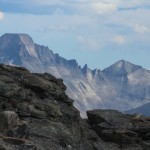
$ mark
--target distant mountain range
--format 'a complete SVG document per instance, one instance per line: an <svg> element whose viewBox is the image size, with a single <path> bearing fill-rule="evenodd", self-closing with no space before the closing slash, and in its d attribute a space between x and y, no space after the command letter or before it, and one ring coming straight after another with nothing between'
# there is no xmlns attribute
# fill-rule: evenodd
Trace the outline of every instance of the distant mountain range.
<svg viewBox="0 0 150 150"><path fill-rule="evenodd" d="M75 100L74 104L80 111L82 116L85 116L85 111L98 108L103 108L101 109L109 108L124 111L130 110L141 106L150 102L150 71L144 69L140 66L135 65L129 62L122 60L119 61L107 68L103 70L98 69L92 70L86 65L82 68L77 64L76 60L67 60L58 55L53 53L48 47L42 46L35 44L30 36L26 34L9 34L7 33L0 37L0 63L5 63L3 64L22 66L28 69L32 72L38 73L42 73L46 72L51 74L59 78L63 78L64 82L67 87L67 93L71 98Z"/></svg>
<svg viewBox="0 0 150 150"><path fill-rule="evenodd" d="M146 116L150 116L150 103L147 103L143 105L134 109L127 111L127 113L131 114L135 114L136 113L141 114Z"/></svg>

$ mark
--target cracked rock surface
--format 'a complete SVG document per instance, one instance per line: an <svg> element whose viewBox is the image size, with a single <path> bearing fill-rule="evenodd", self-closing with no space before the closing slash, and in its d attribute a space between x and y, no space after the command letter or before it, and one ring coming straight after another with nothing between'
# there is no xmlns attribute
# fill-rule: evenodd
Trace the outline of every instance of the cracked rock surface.
<svg viewBox="0 0 150 150"><path fill-rule="evenodd" d="M125 115L117 111L107 110L106 111L100 110L89 111L87 114L89 118L87 119L81 119L78 110L73 105L73 100L68 97L65 92L66 88L62 79L57 79L49 74L32 74L27 70L23 68L0 65L0 150L111 150L117 150L126 149L135 150L145 150L150 148L149 140L150 136L150 122L149 118L142 117L138 118L132 115Z"/></svg>

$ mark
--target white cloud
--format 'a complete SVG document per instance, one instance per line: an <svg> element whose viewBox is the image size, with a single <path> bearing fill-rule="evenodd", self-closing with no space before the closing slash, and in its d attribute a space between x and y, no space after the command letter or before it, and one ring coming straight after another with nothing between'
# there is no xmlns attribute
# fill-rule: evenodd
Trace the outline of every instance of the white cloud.
<svg viewBox="0 0 150 150"><path fill-rule="evenodd" d="M10 27L19 29L20 26L23 29L21 26L26 27L24 28L29 28L31 31L33 26L35 30L38 31L46 33L46 32L50 33L52 31L62 31L73 32L73 31L77 32L80 30L78 29L84 27L89 27L89 25L93 26L90 24L94 23L94 19L90 18L87 16L73 15L71 16L66 14L56 13L52 15L41 15L21 14L11 14L9 13L5 14L6 21L5 21L8 25L10 20L11 20L14 25ZM17 20L21 20L17 26L15 25L17 21ZM30 21L34 20L32 24L27 24L27 22L32 22ZM23 16L25 17L22 17Z"/></svg>
<svg viewBox="0 0 150 150"><path fill-rule="evenodd" d="M120 45L124 44L126 41L125 37L120 35L116 35L115 37L114 35L113 41L116 43Z"/></svg>
<svg viewBox="0 0 150 150"><path fill-rule="evenodd" d="M56 15L64 15L65 13L63 9L57 8L56 8L53 14Z"/></svg>
<svg viewBox="0 0 150 150"><path fill-rule="evenodd" d="M131 25L131 26L135 32L143 34L149 32L150 31L149 28L148 28L145 26L137 24L133 25Z"/></svg>
<svg viewBox="0 0 150 150"><path fill-rule="evenodd" d="M98 3L93 3L90 5L91 9L92 10L99 14L102 14L112 12L116 10L117 9L117 5L114 3L108 3L96 2Z"/></svg>
<svg viewBox="0 0 150 150"><path fill-rule="evenodd" d="M80 36L78 36L77 39L79 43L80 44L82 49L87 50L99 50L101 46L100 45L100 44L97 39L93 38L86 37Z"/></svg>
<svg viewBox="0 0 150 150"><path fill-rule="evenodd" d="M4 16L4 13L2 12L0 12L0 20L3 20Z"/></svg>
<svg viewBox="0 0 150 150"><path fill-rule="evenodd" d="M95 16L102 15L106 14L111 13L117 10L117 5L118 4L109 2L105 2L101 1L103 2L97 1L98 2L92 1L93 2L89 1L91 2L78 2L70 4L69 2L69 7L72 7L74 11L74 13L78 13L78 14L86 16L84 15L92 16L90 15Z"/></svg>

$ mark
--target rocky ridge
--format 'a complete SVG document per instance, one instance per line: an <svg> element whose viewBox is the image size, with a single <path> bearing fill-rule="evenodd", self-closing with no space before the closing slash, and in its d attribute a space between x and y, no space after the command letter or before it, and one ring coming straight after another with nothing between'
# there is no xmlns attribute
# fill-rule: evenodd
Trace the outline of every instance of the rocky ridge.
<svg viewBox="0 0 150 150"><path fill-rule="evenodd" d="M0 63L18 66L22 66L28 69L34 73L42 73L47 72L58 78L63 78L64 82L67 87L66 91L67 95L75 100L74 105L80 111L82 116L85 117L87 110L96 109L116 109L121 111L125 111L130 110L148 103L150 102L150 71L126 61L122 60L119 61L107 68L103 70L97 69L91 70L86 64L82 69L75 60L67 60L54 53L47 47L35 44L30 36L26 34L13 34L7 33L0 37Z"/></svg>
<svg viewBox="0 0 150 150"><path fill-rule="evenodd" d="M30 74L29 71L23 68L12 67L3 65L0 65L0 149L9 150L22 150L26 149L55 150L65 150L92 149L91 145L86 136L86 130L83 130L84 128L82 121L79 115L79 111L73 107L73 100L68 97L65 93L66 87L63 83L63 79L57 79L52 76L48 74Z"/></svg>
<svg viewBox="0 0 150 150"><path fill-rule="evenodd" d="M150 118L141 116L127 115L121 113L117 111L107 110L96 110L88 112L88 119L84 120L80 118L79 112L73 105L73 100L68 97L65 93L66 87L63 83L63 79L57 79L51 75L46 73L44 74L32 74L27 70L23 68L4 65L0 65L0 149L3 150L111 150L148 150L150 147L149 140L150 142Z"/></svg>

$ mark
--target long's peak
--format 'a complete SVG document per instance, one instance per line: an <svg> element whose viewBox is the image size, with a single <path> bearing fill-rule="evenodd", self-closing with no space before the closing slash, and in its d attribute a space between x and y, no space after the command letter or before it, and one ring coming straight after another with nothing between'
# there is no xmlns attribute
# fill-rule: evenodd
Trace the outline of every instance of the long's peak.
<svg viewBox="0 0 150 150"><path fill-rule="evenodd" d="M6 33L0 37L0 40L4 42L4 41L7 42L5 41L9 42L8 41L17 43L18 41L22 41L26 46L26 44L29 45L29 43L32 44L34 43L32 39L28 34L20 33Z"/></svg>
<svg viewBox="0 0 150 150"><path fill-rule="evenodd" d="M5 51L7 50L12 51L12 47L13 49L13 53L15 53L16 50L16 53L19 53L21 49L20 48L22 45L22 52L24 49L24 53L26 52L30 55L36 57L37 57L37 55L35 49L35 45L32 39L28 34L20 33L6 33L0 37L0 41L1 49L3 49ZM12 52L8 52L11 53L12 53Z"/></svg>
<svg viewBox="0 0 150 150"><path fill-rule="evenodd" d="M6 33L3 35L1 36L26 36L31 37L27 34L23 33Z"/></svg>
<svg viewBox="0 0 150 150"><path fill-rule="evenodd" d="M10 40L14 39L14 40L18 39L23 40L24 39L25 40L29 40L27 41L33 42L32 38L27 34L21 33L6 33L0 37L0 39L7 40L5 39Z"/></svg>

